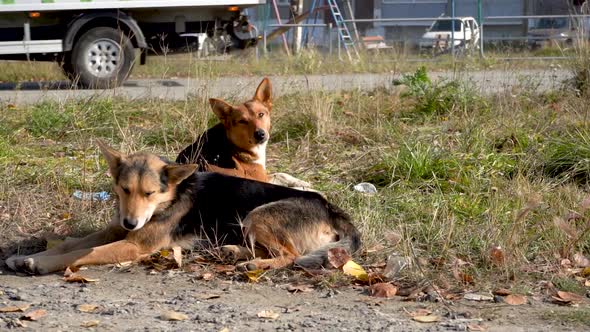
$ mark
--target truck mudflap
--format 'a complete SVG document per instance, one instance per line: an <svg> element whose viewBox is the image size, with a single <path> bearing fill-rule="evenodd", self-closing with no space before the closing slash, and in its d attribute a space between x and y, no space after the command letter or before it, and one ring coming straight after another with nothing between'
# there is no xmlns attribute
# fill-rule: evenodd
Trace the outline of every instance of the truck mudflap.
<svg viewBox="0 0 590 332"><path fill-rule="evenodd" d="M98 19L113 19L125 25L128 30L134 35L129 37L135 42L135 46L141 49L147 48L147 44L144 35L136 21L121 11L104 11L102 12L95 12L88 14L83 14L79 17L70 23L64 42L64 51L71 51L73 47L75 37L82 27L92 21Z"/></svg>

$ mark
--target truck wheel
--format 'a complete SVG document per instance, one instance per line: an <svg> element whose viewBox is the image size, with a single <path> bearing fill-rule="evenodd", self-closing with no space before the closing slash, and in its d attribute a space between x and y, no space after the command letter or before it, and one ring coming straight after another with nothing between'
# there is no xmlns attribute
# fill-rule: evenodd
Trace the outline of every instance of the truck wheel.
<svg viewBox="0 0 590 332"><path fill-rule="evenodd" d="M86 88L99 88L104 89L119 86L128 76L134 63L135 57L134 49L130 40L119 30L107 27L100 27L91 29L86 32L78 39L73 48L71 56L71 61L73 72L78 80L78 84Z"/></svg>

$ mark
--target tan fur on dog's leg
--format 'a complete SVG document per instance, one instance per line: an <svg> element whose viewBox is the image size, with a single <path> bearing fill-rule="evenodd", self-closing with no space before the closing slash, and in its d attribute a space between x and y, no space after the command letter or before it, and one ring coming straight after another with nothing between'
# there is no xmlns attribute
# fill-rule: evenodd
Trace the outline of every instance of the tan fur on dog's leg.
<svg viewBox="0 0 590 332"><path fill-rule="evenodd" d="M48 250L27 256L12 256L5 261L6 265L13 270L18 270L25 266L25 261L32 258L32 263L37 258L45 256L59 256L69 252L82 249L86 249L121 240L124 238L127 232L118 225L114 225L104 230L93 233L83 238L73 239L68 240Z"/></svg>
<svg viewBox="0 0 590 332"><path fill-rule="evenodd" d="M60 255L29 257L25 259L25 264L30 271L39 274L45 274L62 270L70 266L97 265L117 263L129 261L134 261L150 253L136 244L126 240L119 241L96 247L76 250Z"/></svg>

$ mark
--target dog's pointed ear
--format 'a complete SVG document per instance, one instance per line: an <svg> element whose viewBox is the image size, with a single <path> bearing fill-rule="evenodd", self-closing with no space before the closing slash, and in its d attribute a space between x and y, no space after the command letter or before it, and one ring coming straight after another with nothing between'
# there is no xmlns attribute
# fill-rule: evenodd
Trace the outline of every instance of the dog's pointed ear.
<svg viewBox="0 0 590 332"><path fill-rule="evenodd" d="M177 185L187 178L197 170L198 165L194 164L186 164L182 165L168 165L164 168L168 177L168 183L173 185Z"/></svg>
<svg viewBox="0 0 590 332"><path fill-rule="evenodd" d="M103 156L107 162L111 176L115 179L117 175L116 173L124 157L122 153L112 148L105 143L101 140L97 138L96 142L100 149Z"/></svg>
<svg viewBox="0 0 590 332"><path fill-rule="evenodd" d="M259 85L256 91L253 99L269 106L273 105L272 104L272 86L269 79L265 77Z"/></svg>
<svg viewBox="0 0 590 332"><path fill-rule="evenodd" d="M210 99L209 100L210 104L214 113L218 118L219 120L223 121L228 118L231 113L232 107L232 106L224 101L219 99L212 98Z"/></svg>

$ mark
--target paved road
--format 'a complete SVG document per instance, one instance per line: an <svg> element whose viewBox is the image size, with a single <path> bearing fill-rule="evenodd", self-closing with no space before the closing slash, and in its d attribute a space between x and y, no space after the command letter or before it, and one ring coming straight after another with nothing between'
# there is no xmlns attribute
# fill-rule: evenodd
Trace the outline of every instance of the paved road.
<svg viewBox="0 0 590 332"><path fill-rule="evenodd" d="M71 99L89 98L90 96L107 97L125 97L133 99L149 97L176 100L183 100L191 95L219 97L235 97L242 98L251 96L262 77L250 76L241 77L223 77L212 79L172 79L162 80L152 79L127 81L122 87L110 90L86 90L72 89L68 82L43 82L14 84L10 83L0 83L0 101L15 104L29 104L49 99L62 102ZM548 69L544 70L502 71L497 70L454 73L450 72L429 73L432 79L452 79L453 77L472 82L484 93L494 93L511 89L517 86L524 86L541 91L558 88L563 80L569 77L569 71ZM399 79L399 75L387 74L341 74L337 75L300 75L271 77L275 95L289 94L299 92L322 90L331 91L360 89L371 90L380 87L391 88L394 77Z"/></svg>

